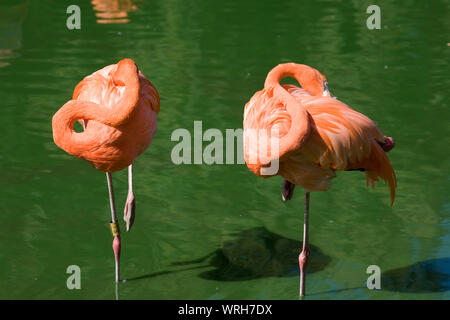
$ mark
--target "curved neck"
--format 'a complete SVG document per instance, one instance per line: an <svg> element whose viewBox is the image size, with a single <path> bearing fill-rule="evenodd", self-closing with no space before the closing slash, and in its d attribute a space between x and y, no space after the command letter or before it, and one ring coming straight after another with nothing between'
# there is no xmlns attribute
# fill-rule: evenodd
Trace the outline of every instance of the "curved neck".
<svg viewBox="0 0 450 320"><path fill-rule="evenodd" d="M116 122L104 117L110 113L110 111L107 107L88 101L71 100L63 105L53 117L52 119L53 137L55 144L67 152L75 156L80 156L86 149L86 147L99 140L96 136L94 131L92 133L88 126L83 132L77 133L73 128L74 123L79 120L94 120L110 126L117 123Z"/></svg>
<svg viewBox="0 0 450 320"><path fill-rule="evenodd" d="M293 151L299 149L304 143L308 137L311 129L311 124L310 117L305 107L300 103L287 91L280 85L280 80L285 77L290 76L295 78L305 90L310 90L314 89L313 93L322 94L320 87L315 89L311 87L311 83L308 79L308 72L311 73L311 71L316 72L320 75L316 70L305 65L301 65L292 63L280 64L269 72L265 82L265 90L272 90L272 95L278 100L284 103L287 111L291 117L291 126L288 132L279 141L279 147L278 158L281 159Z"/></svg>
<svg viewBox="0 0 450 320"><path fill-rule="evenodd" d="M76 120L94 120L110 127L118 127L127 123L132 113L136 108L138 104L140 87L138 75L138 69L135 63L130 59L124 59L119 62L115 73L113 74L112 79L116 86L125 86L124 92L118 102L110 108L103 105L88 101L76 100L71 100L62 106L52 118L53 136L55 143L63 149L72 154L78 156L85 150L85 145L98 140L94 133L90 132L89 125L85 131L78 133L72 128Z"/></svg>
<svg viewBox="0 0 450 320"><path fill-rule="evenodd" d="M266 88L273 87L281 87L280 82L283 78L288 77L292 77L296 79L303 89L304 89L314 96L318 96L323 94L324 90L324 83L325 79L321 73L315 69L306 65L301 64L289 63L280 64L271 70L268 75L266 79L264 87Z"/></svg>
<svg viewBox="0 0 450 320"><path fill-rule="evenodd" d="M93 119L111 126L116 127L126 122L132 112L136 108L139 98L140 84L138 75L139 71L137 66L132 59L123 59L118 63L116 72L113 74L112 79L116 86L125 86L125 90L117 104L103 117L105 121Z"/></svg>

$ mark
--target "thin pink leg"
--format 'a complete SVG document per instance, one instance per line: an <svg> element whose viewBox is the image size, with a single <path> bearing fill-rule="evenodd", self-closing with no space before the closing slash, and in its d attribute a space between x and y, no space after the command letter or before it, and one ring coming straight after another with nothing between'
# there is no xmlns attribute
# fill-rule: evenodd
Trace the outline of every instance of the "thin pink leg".
<svg viewBox="0 0 450 320"><path fill-rule="evenodd" d="M108 188L110 200L111 212L111 227L114 238L113 243L113 249L115 257L115 281L119 283L120 277L120 253L121 249L120 234L115 208L114 194L112 181L112 177L110 172L105 173L107 176Z"/></svg>
<svg viewBox="0 0 450 320"><path fill-rule="evenodd" d="M304 221L303 244L302 252L299 256L300 278L300 298L304 297L305 293L306 269L308 258L310 254L309 243L309 208L310 192L306 191L305 194L305 202Z"/></svg>
<svg viewBox="0 0 450 320"><path fill-rule="evenodd" d="M116 282L119 282L120 280L120 253L121 249L120 236L115 236L113 242L113 249L115 257L115 278Z"/></svg>
<svg viewBox="0 0 450 320"><path fill-rule="evenodd" d="M124 216L123 218L126 223L126 230L128 233L133 225L135 217L135 210L136 206L135 203L135 199L133 191L133 164L131 164L128 168L129 187L124 212Z"/></svg>

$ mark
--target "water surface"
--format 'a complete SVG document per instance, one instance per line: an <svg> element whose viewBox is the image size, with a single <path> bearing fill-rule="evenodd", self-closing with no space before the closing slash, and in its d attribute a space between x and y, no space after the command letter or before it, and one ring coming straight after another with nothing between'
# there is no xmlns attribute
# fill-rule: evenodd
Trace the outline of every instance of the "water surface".
<svg viewBox="0 0 450 320"><path fill-rule="evenodd" d="M120 299L296 299L298 294L297 256L301 245L303 193L298 187L293 200L286 204L281 202L281 178L259 179L243 165L173 165L169 154L176 143L169 139L174 128L186 128L192 132L194 120L203 120L203 128L242 128L243 106L263 84L267 72L278 63L292 61L314 66L327 76L332 94L374 120L385 134L395 138L397 145L389 155L398 177L397 202L390 208L388 188L380 182L375 189L366 188L364 175L359 172L339 173L330 191L312 194L310 226L312 253L307 283L308 297L318 299L450 299L449 105L449 1L381 3L382 30L368 30L366 9L372 2L294 1L284 4L255 1L124 1L114 8L115 1L79 1L82 15L81 30L66 29L66 9L74 1L4 1L0 6L0 202L0 299L114 299L112 240L108 225L110 213L105 176L83 161L67 155L52 142L51 117L71 96L75 86L84 76L126 57L133 58L162 96L158 132L150 148L135 163L135 193L137 200L137 216L132 232L123 235L122 276L129 281L119 285ZM119 213L123 210L127 189L127 176L125 171L113 174ZM375 264L382 270L382 290L373 291L366 289L367 266ZM66 268L74 263L82 268L82 290L68 290Z"/></svg>

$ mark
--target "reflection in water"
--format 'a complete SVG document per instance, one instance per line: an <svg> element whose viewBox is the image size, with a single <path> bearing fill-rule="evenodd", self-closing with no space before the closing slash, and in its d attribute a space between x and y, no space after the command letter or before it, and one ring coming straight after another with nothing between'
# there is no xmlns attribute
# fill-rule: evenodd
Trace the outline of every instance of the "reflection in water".
<svg viewBox="0 0 450 320"><path fill-rule="evenodd" d="M265 227L260 227L242 231L238 233L231 234L229 239L225 240L220 248L198 259L172 263L172 266L182 266L200 264L176 270L167 270L144 275L138 277L127 279L127 281L137 280L186 271L213 267L214 269L200 273L200 277L208 280L227 281L233 281L248 280L266 277L281 277L298 276L299 272L298 261L301 245L299 241L283 237L269 231ZM320 252L318 248L311 244L311 258L307 272L316 272L322 270L329 262L329 258Z"/></svg>
<svg viewBox="0 0 450 320"><path fill-rule="evenodd" d="M92 0L91 2L93 5L96 12L97 19L97 23L109 24L112 23L127 23L130 21L128 17L128 12L139 10L134 4L135 0Z"/></svg>
<svg viewBox="0 0 450 320"><path fill-rule="evenodd" d="M120 300L120 287L118 287L122 284L126 283L128 281L123 279L118 282L115 282L115 300Z"/></svg>
<svg viewBox="0 0 450 320"><path fill-rule="evenodd" d="M450 258L439 258L430 260L422 261L409 266L388 271L382 274L381 282L383 290L402 292L415 293L441 292L450 291Z"/></svg>
<svg viewBox="0 0 450 320"><path fill-rule="evenodd" d="M28 10L29 0L24 1L17 1L14 5L0 4L0 68L7 66L11 63L6 61L17 57L18 53L14 51L22 48L22 24L25 19Z"/></svg>
<svg viewBox="0 0 450 320"><path fill-rule="evenodd" d="M259 227L232 234L232 238L223 242L221 248L201 258L191 261L186 261L174 263L173 265L183 265L201 263L209 260L209 266L214 267L216 269L201 273L200 277L211 280L230 281L248 280L265 277L279 277L298 276L298 256L300 252L301 244L299 241L283 237L269 231L263 227ZM329 258L321 253L317 247L311 245L311 257L307 272L315 272L324 268L329 263Z"/></svg>

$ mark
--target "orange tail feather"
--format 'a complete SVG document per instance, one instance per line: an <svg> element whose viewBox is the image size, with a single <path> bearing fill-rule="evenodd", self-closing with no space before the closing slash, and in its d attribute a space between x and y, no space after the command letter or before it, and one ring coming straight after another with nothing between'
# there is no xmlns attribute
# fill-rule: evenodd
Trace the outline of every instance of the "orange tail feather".
<svg viewBox="0 0 450 320"><path fill-rule="evenodd" d="M385 152L382 148L378 143L374 141L371 146L371 154L365 169L366 169L366 175L367 185L371 184L373 188L377 180L378 182L378 178L382 178L386 182L388 183L390 190L391 206L393 205L395 197L395 193L397 185L396 176L394 171L391 165L390 161Z"/></svg>

